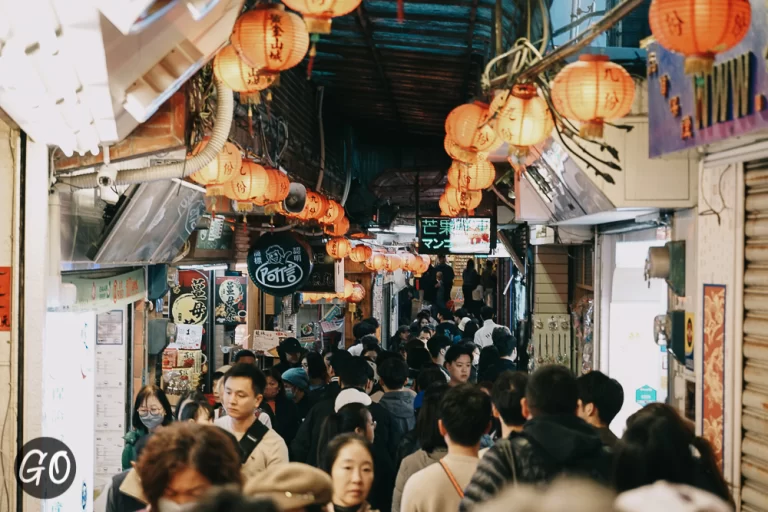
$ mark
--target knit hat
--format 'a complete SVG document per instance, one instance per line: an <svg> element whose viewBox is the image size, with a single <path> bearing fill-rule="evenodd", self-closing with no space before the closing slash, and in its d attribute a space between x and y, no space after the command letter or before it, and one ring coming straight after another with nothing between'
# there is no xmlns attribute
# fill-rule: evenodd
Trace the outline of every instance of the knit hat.
<svg viewBox="0 0 768 512"><path fill-rule="evenodd" d="M619 512L637 512L651 510L663 510L671 512L732 512L732 507L718 497L702 490L690 486L659 481L656 483L625 492L619 495L615 502L615 509Z"/></svg>
<svg viewBox="0 0 768 512"><path fill-rule="evenodd" d="M307 373L301 368L293 368L286 371L282 374L282 380L302 390L307 390L309 387L309 379Z"/></svg>
<svg viewBox="0 0 768 512"><path fill-rule="evenodd" d="M354 388L348 388L342 390L337 396L335 402L335 412L337 412L344 406L351 403L359 403L366 406L371 405L372 399L365 393Z"/></svg>
<svg viewBox="0 0 768 512"><path fill-rule="evenodd" d="M332 500L332 481L328 474L321 470L302 463L291 462L271 467L269 471L260 472L249 479L245 484L243 492L246 496L271 498L281 510L287 510L302 509L310 505L319 505L324 506Z"/></svg>

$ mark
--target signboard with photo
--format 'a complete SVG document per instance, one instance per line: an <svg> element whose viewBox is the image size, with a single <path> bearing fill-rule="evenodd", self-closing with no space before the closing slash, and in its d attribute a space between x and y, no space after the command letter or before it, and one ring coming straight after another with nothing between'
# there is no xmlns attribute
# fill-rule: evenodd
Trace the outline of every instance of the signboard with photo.
<svg viewBox="0 0 768 512"><path fill-rule="evenodd" d="M249 251L247 264L249 276L256 286L266 294L281 297L300 290L308 281L312 268L311 248L302 240L290 234L273 234L269 233L261 236L256 243Z"/></svg>
<svg viewBox="0 0 768 512"><path fill-rule="evenodd" d="M215 324L236 325L245 323L247 319L247 302L246 298L247 282L247 277L243 276L227 276L216 278L215 301Z"/></svg>
<svg viewBox="0 0 768 512"><path fill-rule="evenodd" d="M206 351L209 334L205 328L205 324L209 316L209 273L205 271L193 270L179 270L179 285L171 289L170 300L170 313L171 321L176 324L195 325L201 325L203 331L200 348Z"/></svg>

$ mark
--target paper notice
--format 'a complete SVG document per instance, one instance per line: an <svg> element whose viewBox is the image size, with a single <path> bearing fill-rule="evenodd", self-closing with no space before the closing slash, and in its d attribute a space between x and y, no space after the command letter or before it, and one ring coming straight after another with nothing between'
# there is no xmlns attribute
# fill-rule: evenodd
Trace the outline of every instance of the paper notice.
<svg viewBox="0 0 768 512"><path fill-rule="evenodd" d="M203 334L203 325L181 324L176 324L177 331L176 336L176 344L180 349L193 350L197 350L201 349L201 345Z"/></svg>
<svg viewBox="0 0 768 512"><path fill-rule="evenodd" d="M261 351L267 351L279 345L279 334L275 331L271 331L255 330L253 335L252 350Z"/></svg>

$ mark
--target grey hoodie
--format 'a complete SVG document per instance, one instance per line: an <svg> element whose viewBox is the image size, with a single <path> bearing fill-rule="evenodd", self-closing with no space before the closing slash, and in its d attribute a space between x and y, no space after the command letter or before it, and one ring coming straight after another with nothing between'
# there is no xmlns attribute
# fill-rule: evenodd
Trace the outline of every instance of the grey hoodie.
<svg viewBox="0 0 768 512"><path fill-rule="evenodd" d="M383 394L378 403L391 413L397 423L405 434L415 428L416 420L414 406L414 402L416 394L411 390L401 390L397 391L391 391Z"/></svg>

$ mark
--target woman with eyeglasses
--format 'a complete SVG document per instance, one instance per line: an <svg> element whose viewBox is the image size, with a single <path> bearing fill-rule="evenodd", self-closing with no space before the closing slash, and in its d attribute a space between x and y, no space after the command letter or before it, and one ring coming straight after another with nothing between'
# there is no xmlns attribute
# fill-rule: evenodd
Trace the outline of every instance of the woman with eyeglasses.
<svg viewBox="0 0 768 512"><path fill-rule="evenodd" d="M319 440L317 461L324 461L329 454L330 447L335 439L346 434L355 434L365 439L371 446L376 477L370 491L370 502L372 507L379 510L391 510L392 496L392 491L396 474L396 469L392 460L388 453L380 448L373 445L375 435L376 423L367 407L359 403L349 403L327 418L322 427Z"/></svg>
<svg viewBox="0 0 768 512"><path fill-rule="evenodd" d="M164 392L155 385L147 385L140 390L136 398L133 409L132 422L133 430L124 436L125 444L122 456L122 465L123 471L132 467L131 463L137 460L136 447L140 440L154 432L158 427L168 425L174 420L172 408Z"/></svg>

